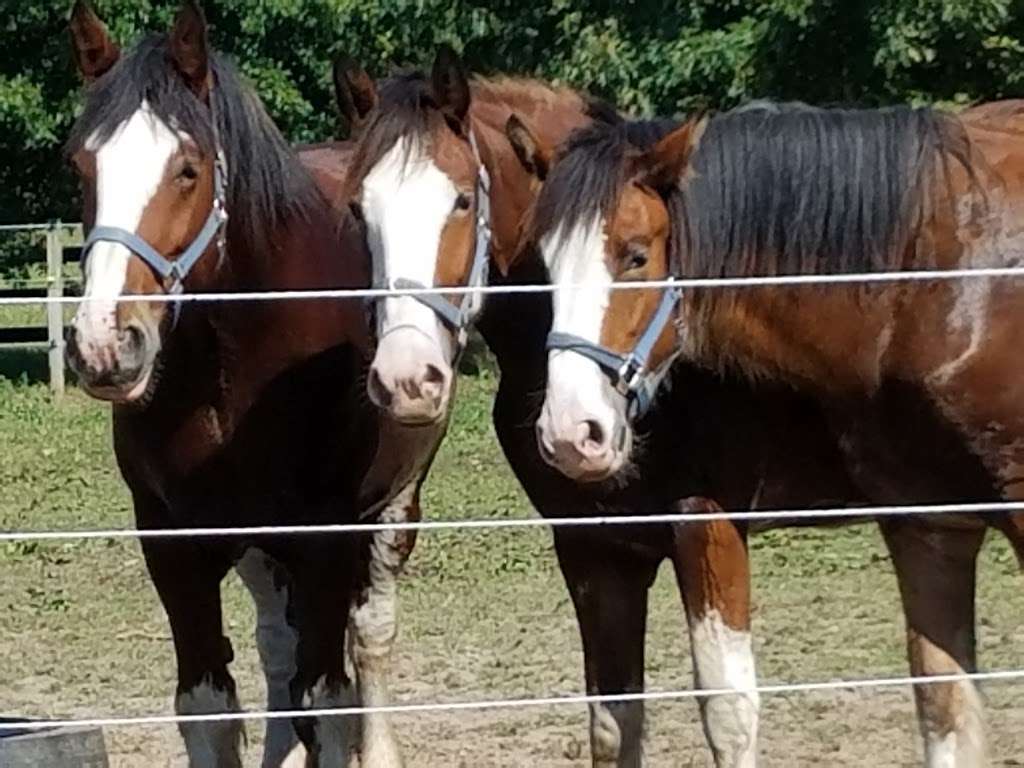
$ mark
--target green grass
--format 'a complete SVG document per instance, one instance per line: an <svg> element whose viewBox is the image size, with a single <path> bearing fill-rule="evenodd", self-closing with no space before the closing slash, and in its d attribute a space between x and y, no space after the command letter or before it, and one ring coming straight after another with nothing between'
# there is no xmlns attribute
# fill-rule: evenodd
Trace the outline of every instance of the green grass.
<svg viewBox="0 0 1024 768"><path fill-rule="evenodd" d="M175 670L165 620L145 571L136 541L0 544L0 710L34 714L145 713L167 710ZM422 534L401 588L401 630L395 688L407 700L466 699L577 692L581 685L581 661L575 624L546 530L433 532ZM754 538L755 627L760 677L767 682L905 674L902 620L890 565L873 526L849 528L774 532ZM61 406L53 405L44 387L6 378L17 365L7 350L0 359L0 530L119 528L132 526L131 505L112 456L108 410L72 389ZM894 749L892 766L914 758L917 749L908 694L897 691L872 699L774 697L765 704L766 765L812 765L826 742L840 750L832 765L857 765L882 746L865 743L860 722ZM533 512L504 462L489 424L494 378L487 374L463 381L453 425L422 498L427 519L470 519L531 516ZM540 765L565 765L587 739L579 709L522 713L407 719L406 739L445 733L448 740L431 741L435 765L457 765L454 745L480 757L465 765L517 765L528 758ZM1001 539L992 536L982 555L979 592L980 654L984 668L1022 667L1024 598L1013 557ZM688 650L678 600L667 569L653 590L648 670L651 688L689 688ZM704 754L692 703L652 706L652 764L676 765L673 755L686 744ZM224 588L226 620L238 654L235 669L249 707L259 702L257 661L248 640L254 617L244 594L233 576ZM120 765L145 765L154 748L173 755L177 739L169 728L159 733L117 732L111 738ZM1005 724L1019 714L1010 687L993 687L990 705L1008 731L996 738L996 754L1020 754L1020 729ZM897 714L879 726L879 708Z"/></svg>

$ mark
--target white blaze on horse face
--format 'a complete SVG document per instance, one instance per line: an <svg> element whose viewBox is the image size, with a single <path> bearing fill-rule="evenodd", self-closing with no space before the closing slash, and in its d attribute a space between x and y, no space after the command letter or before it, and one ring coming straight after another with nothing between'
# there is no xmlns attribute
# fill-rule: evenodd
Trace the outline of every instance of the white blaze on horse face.
<svg viewBox="0 0 1024 768"><path fill-rule="evenodd" d="M128 119L101 145L94 135L86 144L86 149L95 154L96 174L96 197L95 226L114 227L136 233L147 207L159 188L169 162L181 147L181 137L154 114L145 100L136 112ZM131 253L124 245L101 241L92 248L86 263L84 300L76 314L75 325L81 341L81 352L88 363L93 355L104 356L112 354L117 342L116 300L123 293Z"/></svg>
<svg viewBox="0 0 1024 768"><path fill-rule="evenodd" d="M702 616L692 618L690 622L691 645L698 688L710 690L738 690L737 695L721 695L701 699L701 713L707 735L718 765L751 768L755 768L759 702L751 635L749 631L734 629L727 625L717 609L710 609Z"/></svg>
<svg viewBox="0 0 1024 768"><path fill-rule="evenodd" d="M400 141L385 155L364 180L361 203L367 227L368 244L373 255L377 281L389 286L402 277L428 287L434 285L442 234L458 195L458 190L450 178L437 167L421 141L409 139ZM378 305L378 330L382 338L397 327L414 329L435 342L440 350L448 346L442 339L442 325L432 310L410 297L387 298Z"/></svg>
<svg viewBox="0 0 1024 768"><path fill-rule="evenodd" d="M571 334L596 344L601 344L601 332L609 305L613 278L605 259L606 238L604 220L598 217L588 223L581 223L565 236L560 229L543 238L540 247L554 287L552 331ZM539 424L542 435L553 443L575 441L581 426L587 422L596 422L601 428L609 447L609 454L618 454L610 448L613 438L623 427L619 410L610 399L613 393L605 374L595 362L573 351L552 351L549 355L547 392ZM609 461L619 461L618 457L609 456Z"/></svg>

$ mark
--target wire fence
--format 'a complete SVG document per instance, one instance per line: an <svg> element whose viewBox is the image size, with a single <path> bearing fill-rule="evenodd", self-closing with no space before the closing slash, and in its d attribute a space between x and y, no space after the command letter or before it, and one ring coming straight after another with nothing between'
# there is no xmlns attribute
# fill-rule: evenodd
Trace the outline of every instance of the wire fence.
<svg viewBox="0 0 1024 768"><path fill-rule="evenodd" d="M940 281L971 279L1024 278L1024 267L991 267L966 269L869 272L838 274L705 278L681 278L647 281L614 282L605 286L612 291L630 291L673 288L688 289L712 289L815 286ZM507 294L512 295L541 294L590 288L585 282L572 284L506 285L475 287L460 286L416 288L348 288L284 291L216 292L203 293L124 295L117 297L118 303L209 303L287 301L336 299L375 299L435 295L454 296ZM0 305L80 304L92 301L111 301L110 297L85 297L18 297L3 299Z"/></svg>
<svg viewBox="0 0 1024 768"><path fill-rule="evenodd" d="M416 531L485 530L537 528L620 527L639 525L697 524L720 521L789 523L815 521L851 521L900 516L980 515L1001 512L1024 512L1024 502L1005 502L874 506L787 510L732 511L670 514L589 516L556 518L522 518L374 523L325 524L241 527L215 527L168 529L104 529L100 530L0 532L0 542L31 541L38 542L76 540L163 539L316 535Z"/></svg>
<svg viewBox="0 0 1024 768"><path fill-rule="evenodd" d="M118 529L63 531L0 531L0 542L281 536L286 535L365 534L389 531L438 531L694 524L725 520L743 522L855 521L897 516L978 515L1024 512L1024 502L978 502L966 503L829 508L823 509L720 511L694 513L514 519L459 520L386 523L359 522L350 524L196 528L149 530ZM954 683L1009 682L1024 679L1024 669L918 677L897 677L772 684L746 689L695 689L604 695L585 695L467 701L397 704L389 706L218 713L203 715L165 715L68 719L36 723L0 724L0 731L44 729L59 727L130 727L232 720L265 720L313 717L454 712L469 710L508 709L640 701L649 702L744 694L777 694ZM995 267L987 268L783 276L699 278L612 283L609 290L688 289L716 289L873 284L1024 277L1024 267ZM580 286L528 285L407 289L372 288L295 291L222 292L166 296L162 295L121 296L119 302L177 302L192 303L359 299L363 300L416 295L538 294L584 287ZM0 306L81 304L90 297L0 297ZM34 225L0 225L0 231L53 229L54 223Z"/></svg>
<svg viewBox="0 0 1024 768"><path fill-rule="evenodd" d="M763 685L749 688L687 689L664 691L651 691L605 695L573 695L546 697L402 704L368 707L313 708L298 710L264 710L188 715L162 715L54 720L44 723L0 724L0 734L5 730L42 730L67 727L77 728L147 726L212 722L358 716L381 714L420 714L507 709L542 708L554 706L603 704L634 702L658 702L742 695L772 695L829 691L957 683L1006 682L1024 679L1024 670L1001 671L925 676L893 677Z"/></svg>

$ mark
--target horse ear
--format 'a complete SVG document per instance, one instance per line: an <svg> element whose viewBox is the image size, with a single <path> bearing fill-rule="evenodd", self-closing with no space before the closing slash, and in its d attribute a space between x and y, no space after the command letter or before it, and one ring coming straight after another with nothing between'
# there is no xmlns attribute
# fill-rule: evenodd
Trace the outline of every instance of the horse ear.
<svg viewBox="0 0 1024 768"><path fill-rule="evenodd" d="M465 127L471 100L471 94L468 75L461 59L449 45L442 45L438 51L432 70L432 86L436 102L449 121L460 127Z"/></svg>
<svg viewBox="0 0 1024 768"><path fill-rule="evenodd" d="M690 167L690 162L706 129L708 118L702 115L698 115L666 135L649 150L640 156L637 174L643 184L659 191L672 189L680 185Z"/></svg>
<svg viewBox="0 0 1024 768"><path fill-rule="evenodd" d="M551 163L552 153L551 148L542 142L517 114L513 113L507 120L505 128L506 135L520 163L526 172L542 183L546 179Z"/></svg>
<svg viewBox="0 0 1024 768"><path fill-rule="evenodd" d="M69 28L75 59L79 70L86 81L90 82L100 77L112 68L120 58L120 49L112 40L105 25L86 0L76 0L70 18Z"/></svg>
<svg viewBox="0 0 1024 768"><path fill-rule="evenodd" d="M333 67L333 79L336 102L341 115L347 122L350 133L358 130L367 116L377 104L377 93L375 83L363 68L348 56L342 56L335 60Z"/></svg>
<svg viewBox="0 0 1024 768"><path fill-rule="evenodd" d="M193 91L204 97L209 86L209 62L208 27L204 12L195 0L186 0L182 6L169 36L169 55L174 65Z"/></svg>

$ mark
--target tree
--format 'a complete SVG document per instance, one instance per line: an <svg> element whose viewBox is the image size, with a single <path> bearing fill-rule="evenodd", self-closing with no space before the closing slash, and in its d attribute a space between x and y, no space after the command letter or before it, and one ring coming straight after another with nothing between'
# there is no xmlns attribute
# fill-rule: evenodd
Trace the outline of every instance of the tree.
<svg viewBox="0 0 1024 768"><path fill-rule="evenodd" d="M328 73L330 60L343 50L364 63L373 74L383 75L396 65L424 65L442 40L463 50L471 66L483 73L511 72L556 79L606 97L636 114L671 114L698 106L729 107L751 97L798 99L815 103L967 102L1024 95L1024 3L1020 0L679 0L462 0L222 0L206 3L215 47L237 58L284 132L295 141L320 140L337 131ZM70 62L65 24L68 7L52 0L0 0L0 22L5 44L0 65L0 222L39 221L53 217L76 218L79 210L70 176L64 169L61 146L75 115L79 87ZM166 29L177 4L139 0L97 0L96 6L119 41L129 43L145 30Z"/></svg>

